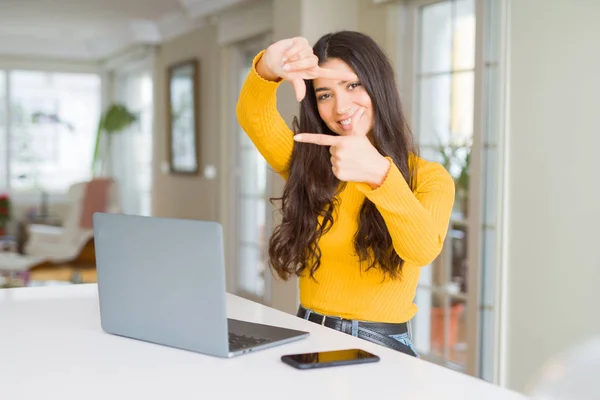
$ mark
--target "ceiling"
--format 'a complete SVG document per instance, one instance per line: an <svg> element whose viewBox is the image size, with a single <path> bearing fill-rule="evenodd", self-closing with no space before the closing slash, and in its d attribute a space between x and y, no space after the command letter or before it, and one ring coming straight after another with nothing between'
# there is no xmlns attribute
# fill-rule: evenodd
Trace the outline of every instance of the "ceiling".
<svg viewBox="0 0 600 400"><path fill-rule="evenodd" d="M202 25L209 16L232 6L249 0L0 0L0 56L48 57L52 58L96 61L103 59L135 44L155 44L172 38Z"/></svg>

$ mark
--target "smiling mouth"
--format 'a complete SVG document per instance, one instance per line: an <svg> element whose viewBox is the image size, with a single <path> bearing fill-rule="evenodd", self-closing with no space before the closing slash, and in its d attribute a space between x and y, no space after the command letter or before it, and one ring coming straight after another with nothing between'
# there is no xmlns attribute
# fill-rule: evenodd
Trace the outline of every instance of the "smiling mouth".
<svg viewBox="0 0 600 400"><path fill-rule="evenodd" d="M361 108L357 108L351 116L343 120L338 121L341 127L344 131L351 131L362 116L363 113L360 112Z"/></svg>

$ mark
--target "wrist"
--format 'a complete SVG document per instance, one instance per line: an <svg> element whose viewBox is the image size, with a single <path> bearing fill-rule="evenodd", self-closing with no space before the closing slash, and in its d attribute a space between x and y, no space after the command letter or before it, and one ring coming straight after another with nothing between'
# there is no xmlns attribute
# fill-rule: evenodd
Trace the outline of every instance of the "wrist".
<svg viewBox="0 0 600 400"><path fill-rule="evenodd" d="M282 79L278 75L274 74L268 66L266 60L265 61L266 51L260 58L256 64L255 68L258 75L262 78L269 81L277 82Z"/></svg>
<svg viewBox="0 0 600 400"><path fill-rule="evenodd" d="M386 178L389 171L390 165L391 167L389 160L382 156L377 162L373 163L373 168L371 172L369 181L367 182L371 187L373 189L377 189L382 185Z"/></svg>

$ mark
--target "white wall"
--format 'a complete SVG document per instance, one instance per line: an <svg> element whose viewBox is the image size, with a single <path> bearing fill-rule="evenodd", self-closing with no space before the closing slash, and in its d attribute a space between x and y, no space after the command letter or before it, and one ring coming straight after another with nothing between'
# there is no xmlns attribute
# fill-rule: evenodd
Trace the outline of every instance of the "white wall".
<svg viewBox="0 0 600 400"><path fill-rule="evenodd" d="M505 383L512 388L522 391L533 374L545 360L568 347L593 335L600 335L600 211L600 167L595 159L600 153L600 24L600 0L513 0L511 4L509 28L509 118L507 223L506 288L506 346Z"/></svg>
<svg viewBox="0 0 600 400"><path fill-rule="evenodd" d="M152 214L159 217L166 217L208 220L218 220L218 181L205 178L203 174L204 167L219 164L219 119L215 117L219 115L219 100L221 93L219 47L217 43L217 27L213 24L206 24L202 28L178 37L158 46L155 59L154 106L155 115L154 124L153 161L153 177ZM162 171L162 165L168 161L168 142L166 122L167 109L165 100L167 87L167 70L171 65L193 58L199 61L199 102L198 109L200 137L199 143L200 153L199 165L201 173L196 176L174 175Z"/></svg>

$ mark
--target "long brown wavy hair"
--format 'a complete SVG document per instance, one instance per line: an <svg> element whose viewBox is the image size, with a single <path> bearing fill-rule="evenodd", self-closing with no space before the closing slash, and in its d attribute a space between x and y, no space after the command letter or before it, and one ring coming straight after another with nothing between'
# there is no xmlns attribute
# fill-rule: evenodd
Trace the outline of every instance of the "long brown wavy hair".
<svg viewBox="0 0 600 400"><path fill-rule="evenodd" d="M332 172L328 146L295 143L289 164L288 178L281 198L271 200L281 200L282 223L275 228L269 243L269 264L281 279L287 279L294 274L299 276L307 269L312 277L321 264L321 251L318 244L319 240L333 225L335 208L338 202L336 196L345 186L345 182L340 182ZM357 32L343 31L325 35L312 47L321 65L330 59L338 59L350 66L371 98L374 112L374 127L369 136L376 149L383 155L391 158L411 187L415 188L415 171L409 163L409 155L416 152L411 133L404 116L392 66L383 51L370 37ZM368 261L366 269L377 268L392 278L399 278L404 262L394 250L392 240L383 218L373 203L366 198L360 211L357 231L354 238L354 248L361 262ZM312 80L306 80L306 97L301 101L299 122L294 118L293 131L335 135L320 118Z"/></svg>

